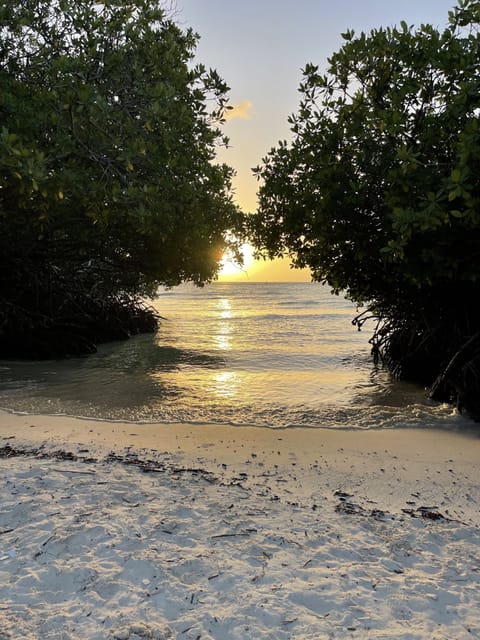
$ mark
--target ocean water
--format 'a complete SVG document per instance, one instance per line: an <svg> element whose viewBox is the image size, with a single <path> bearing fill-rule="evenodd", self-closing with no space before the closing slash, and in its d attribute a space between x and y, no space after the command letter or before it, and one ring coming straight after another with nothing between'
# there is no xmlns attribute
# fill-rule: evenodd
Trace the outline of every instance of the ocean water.
<svg viewBox="0 0 480 640"><path fill-rule="evenodd" d="M410 427L460 429L468 427L469 421L458 415L451 407L430 401L421 387L393 380L385 370L373 366L368 342L373 326L359 332L351 323L358 312L352 303L330 293L329 289L317 283L215 283L202 289L186 285L160 293L153 304L164 318L157 335L142 335L127 341L102 345L96 355L59 361L29 362L0 362L0 407L13 411L39 414L62 414L110 420L118 419L139 422L227 423L238 426L249 425L283 428L298 427L347 429L398 428Z"/></svg>

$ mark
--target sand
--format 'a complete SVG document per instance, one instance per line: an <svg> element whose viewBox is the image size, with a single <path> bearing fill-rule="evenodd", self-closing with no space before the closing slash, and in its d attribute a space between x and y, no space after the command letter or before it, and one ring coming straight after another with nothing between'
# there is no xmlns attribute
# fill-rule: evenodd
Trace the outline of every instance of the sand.
<svg viewBox="0 0 480 640"><path fill-rule="evenodd" d="M480 444L479 435L419 430L365 431L336 431L317 429L282 430L203 425L137 425L56 417L16 415L5 412L0 413L0 639L124 639L165 638L192 640L373 638L461 640L480 637L480 486L478 479Z"/></svg>

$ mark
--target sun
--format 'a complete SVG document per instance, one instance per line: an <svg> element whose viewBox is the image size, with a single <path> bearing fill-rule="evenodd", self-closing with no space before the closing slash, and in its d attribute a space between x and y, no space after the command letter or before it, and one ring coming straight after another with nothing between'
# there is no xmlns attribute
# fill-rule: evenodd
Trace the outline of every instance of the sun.
<svg viewBox="0 0 480 640"><path fill-rule="evenodd" d="M218 275L219 280L227 280L248 279L249 273L249 269L254 266L255 261L253 254L253 247L246 243L241 246L241 252L243 256L243 265L238 265L230 251L225 252L220 263L220 270Z"/></svg>

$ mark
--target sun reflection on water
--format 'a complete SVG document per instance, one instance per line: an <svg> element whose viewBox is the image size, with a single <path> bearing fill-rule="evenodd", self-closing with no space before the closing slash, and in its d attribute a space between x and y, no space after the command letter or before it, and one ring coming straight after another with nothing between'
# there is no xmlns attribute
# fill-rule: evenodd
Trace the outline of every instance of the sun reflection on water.
<svg viewBox="0 0 480 640"><path fill-rule="evenodd" d="M237 372L229 371L225 371L221 372L216 372L212 374L212 383L213 389L217 396L224 398L231 398L237 395L238 377Z"/></svg>
<svg viewBox="0 0 480 640"><path fill-rule="evenodd" d="M232 338L233 328L231 322L228 321L232 319L232 311L230 301L225 298L218 301L219 319L218 329L213 337L214 343L217 348L226 351L233 349Z"/></svg>
<svg viewBox="0 0 480 640"><path fill-rule="evenodd" d="M231 304L229 300L230 299L223 298L218 301L218 307L220 311L220 317L225 318L232 318Z"/></svg>
<svg viewBox="0 0 480 640"><path fill-rule="evenodd" d="M224 351L232 351L234 348L234 337L233 314L231 302L228 298L220 298L216 306L217 318L213 335L213 341L217 349ZM225 399L230 399L236 396L238 391L238 374L233 371L217 371L211 371L211 384L213 393L219 398Z"/></svg>

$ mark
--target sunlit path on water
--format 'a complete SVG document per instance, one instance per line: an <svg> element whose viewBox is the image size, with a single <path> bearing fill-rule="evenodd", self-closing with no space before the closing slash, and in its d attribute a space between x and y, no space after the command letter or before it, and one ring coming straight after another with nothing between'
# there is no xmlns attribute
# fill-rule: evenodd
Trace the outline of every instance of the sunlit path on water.
<svg viewBox="0 0 480 640"><path fill-rule="evenodd" d="M273 427L390 428L410 426L460 428L467 422L455 415L451 408L431 403L421 388L392 380L387 372L373 368L369 353L369 330L359 332L350 324L357 311L351 303L330 294L328 289L313 283L216 283L203 289L186 286L160 293L154 304L164 318L157 335L142 335L128 341L101 346L97 354L86 358L36 363L3 361L0 368L0 406L18 411L65 414L151 422L224 423Z"/></svg>

